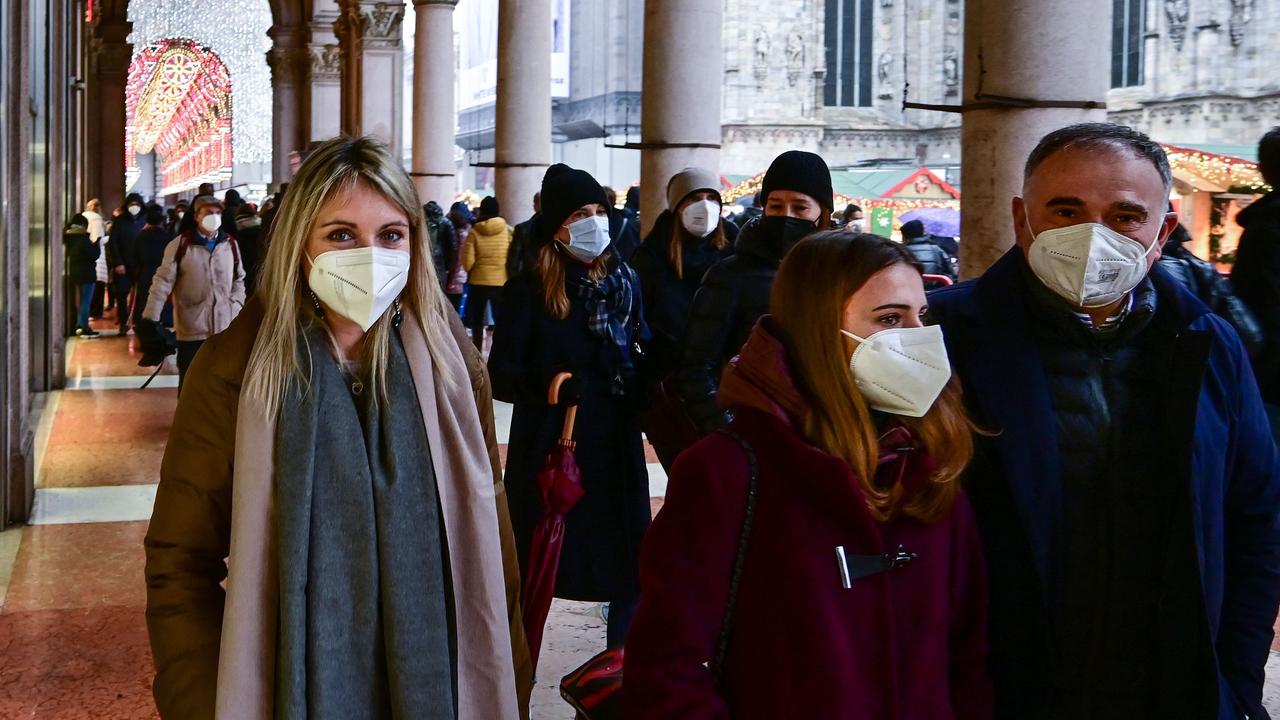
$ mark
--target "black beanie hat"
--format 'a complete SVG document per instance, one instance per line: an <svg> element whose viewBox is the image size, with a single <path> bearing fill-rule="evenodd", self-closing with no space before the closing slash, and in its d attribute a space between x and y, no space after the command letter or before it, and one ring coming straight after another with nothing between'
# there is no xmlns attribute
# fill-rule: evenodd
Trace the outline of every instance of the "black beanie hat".
<svg viewBox="0 0 1280 720"><path fill-rule="evenodd" d="M922 220L912 220L902 224L901 231L903 238L910 239L921 237L925 235L925 230Z"/></svg>
<svg viewBox="0 0 1280 720"><path fill-rule="evenodd" d="M126 206L135 202L141 205L145 204L142 195L138 193L131 193L127 195L125 203Z"/></svg>
<svg viewBox="0 0 1280 720"><path fill-rule="evenodd" d="M496 198L492 196L488 196L483 198L479 206L479 215L484 218L494 218L500 215L499 204Z"/></svg>
<svg viewBox="0 0 1280 720"><path fill-rule="evenodd" d="M824 160L818 155L803 151L794 150L782 153L773 161L764 177L761 190L761 204L766 205L769 193L775 190L787 190L802 193L811 197L830 213L834 210L834 199L830 171Z"/></svg>
<svg viewBox="0 0 1280 720"><path fill-rule="evenodd" d="M541 198L542 214L541 223L544 239L550 239L567 218L584 205L595 203L608 205L607 197L601 185L586 171L571 168L564 164L555 164L548 168L541 185Z"/></svg>

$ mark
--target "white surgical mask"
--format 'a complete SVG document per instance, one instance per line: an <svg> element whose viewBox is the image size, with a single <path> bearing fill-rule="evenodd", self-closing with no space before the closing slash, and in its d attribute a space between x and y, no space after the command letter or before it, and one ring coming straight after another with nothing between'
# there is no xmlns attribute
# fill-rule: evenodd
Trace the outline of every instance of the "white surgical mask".
<svg viewBox="0 0 1280 720"><path fill-rule="evenodd" d="M176 215L179 220L183 219L185 215L185 211L178 211L177 210Z"/></svg>
<svg viewBox="0 0 1280 720"><path fill-rule="evenodd" d="M1028 230L1035 237L1026 258L1032 270L1045 286L1074 306L1085 308L1104 307L1118 300L1134 289L1148 273L1148 257L1158 245L1159 231L1149 247L1098 222L1048 229L1035 236L1028 223Z"/></svg>
<svg viewBox="0 0 1280 720"><path fill-rule="evenodd" d="M410 253L378 247L362 247L326 252L314 258L307 282L318 299L335 312L355 322L367 332L389 308L407 284Z"/></svg>
<svg viewBox="0 0 1280 720"><path fill-rule="evenodd" d="M594 215L575 222L567 226L570 236L570 240L567 247L568 251L580 260L589 263L597 259L605 250L611 242L609 234L609 219L604 216Z"/></svg>
<svg viewBox="0 0 1280 720"><path fill-rule="evenodd" d="M201 226L207 233L214 233L222 226L222 218L221 214L215 213L210 213L201 220Z"/></svg>
<svg viewBox="0 0 1280 720"><path fill-rule="evenodd" d="M141 207L136 205L130 205L127 209L131 216L137 216L141 211Z"/></svg>
<svg viewBox="0 0 1280 720"><path fill-rule="evenodd" d="M715 201L707 199L690 203L681 213L682 224L687 231L698 237L707 237L719 226L721 205Z"/></svg>
<svg viewBox="0 0 1280 720"><path fill-rule="evenodd" d="M849 364L857 387L871 408L889 413L919 418L928 412L950 379L951 370L942 332L940 326L926 326L917 328L893 328L877 332L865 339L842 329L841 333L859 342L851 357Z"/></svg>

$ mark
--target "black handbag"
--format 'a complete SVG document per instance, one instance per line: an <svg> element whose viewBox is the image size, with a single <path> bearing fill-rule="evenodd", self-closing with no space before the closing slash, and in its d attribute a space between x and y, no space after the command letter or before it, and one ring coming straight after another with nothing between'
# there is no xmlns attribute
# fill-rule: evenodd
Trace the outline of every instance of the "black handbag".
<svg viewBox="0 0 1280 720"><path fill-rule="evenodd" d="M561 695L576 711L579 720L619 720L623 717L621 691L623 679L624 648L613 648L600 653L563 678L560 687ZM749 481L744 518L730 580L725 612L714 660L710 666L717 684L721 681L724 662L727 654L736 599L755 511L758 488L758 463L753 449L745 439L731 430L722 429L717 431L735 441L742 449L749 464Z"/></svg>

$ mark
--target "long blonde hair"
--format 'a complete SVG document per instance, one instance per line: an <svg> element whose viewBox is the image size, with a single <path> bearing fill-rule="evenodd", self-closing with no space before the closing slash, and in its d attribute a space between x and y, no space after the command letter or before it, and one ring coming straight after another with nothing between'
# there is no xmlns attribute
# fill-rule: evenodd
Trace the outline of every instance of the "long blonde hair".
<svg viewBox="0 0 1280 720"><path fill-rule="evenodd" d="M929 524L948 514L960 489L958 479L974 455L973 426L965 411L958 384L954 377L924 418L897 417L918 438L937 464L930 483L911 498L899 482L884 488L874 482L879 461L879 435L868 405L855 384L843 336L839 333L847 300L876 273L899 262L919 268L904 247L879 236L838 231L812 234L792 247L778 270L771 292L771 316L787 350L795 381L807 400L808 412L803 429L808 442L848 462L873 516L882 521L901 513Z"/></svg>
<svg viewBox="0 0 1280 720"><path fill-rule="evenodd" d="M564 251L559 248L563 244L553 238L545 242L538 251L535 269L539 281L545 310L553 319L562 320L567 318L570 312L570 301L567 293L565 279L565 263L569 261L564 256ZM611 246L591 264L587 274L590 279L598 282L607 275L609 258L614 251Z"/></svg>
<svg viewBox="0 0 1280 720"><path fill-rule="evenodd" d="M278 416L291 380L300 380L305 391L310 382L310 362L305 369L298 359L299 340L313 310L308 295L307 279L300 269L304 247L320 209L329 198L362 182L380 193L408 217L410 262L408 282L400 297L405 321L419 322L437 372L444 366L440 361L447 346L446 303L433 268L423 210L410 178L384 144L372 138L337 137L320 144L297 171L275 219L257 293L266 312L248 363L245 391L264 406L270 418ZM365 335L363 343L365 362L375 396L384 398L392 332L392 312L386 312Z"/></svg>

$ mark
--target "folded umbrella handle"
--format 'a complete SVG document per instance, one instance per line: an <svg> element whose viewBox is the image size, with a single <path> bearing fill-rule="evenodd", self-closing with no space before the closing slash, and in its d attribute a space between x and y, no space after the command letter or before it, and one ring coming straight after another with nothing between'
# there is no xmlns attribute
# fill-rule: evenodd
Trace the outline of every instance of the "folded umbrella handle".
<svg viewBox="0 0 1280 720"><path fill-rule="evenodd" d="M548 390L548 402L553 408L559 404L559 397L562 386L573 377L572 373L562 372L555 375ZM560 440L571 441L576 421L577 405L567 407Z"/></svg>

